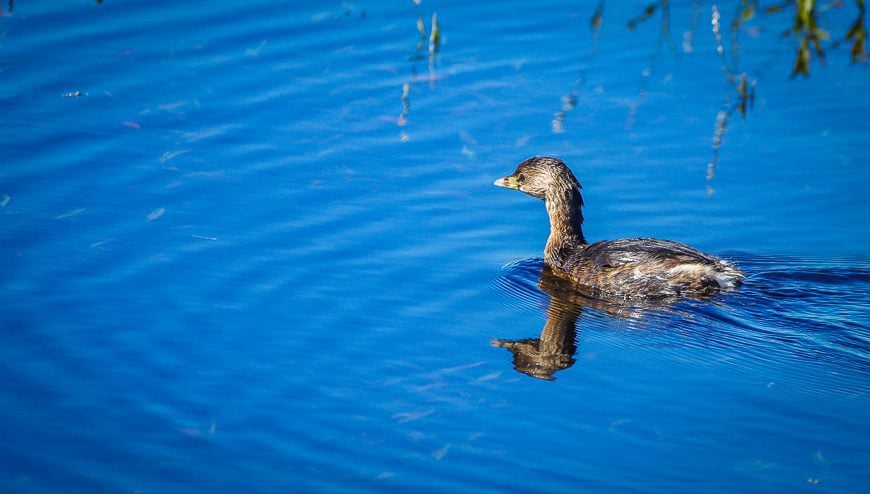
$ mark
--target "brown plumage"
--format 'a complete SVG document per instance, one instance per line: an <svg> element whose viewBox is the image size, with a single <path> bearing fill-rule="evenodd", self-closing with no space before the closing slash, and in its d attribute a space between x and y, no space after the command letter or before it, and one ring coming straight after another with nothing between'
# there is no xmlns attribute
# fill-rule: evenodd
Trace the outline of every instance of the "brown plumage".
<svg viewBox="0 0 870 494"><path fill-rule="evenodd" d="M582 205L581 186L568 167L560 159L548 157L533 157L520 163L513 174L495 181L495 185L518 190L544 201L550 220L550 233L544 251L544 260L556 274L566 277L584 290L607 296L629 297L668 297L684 295L701 295L738 286L743 278L741 272L732 264L678 242L648 238L635 238L587 243L582 231Z"/></svg>

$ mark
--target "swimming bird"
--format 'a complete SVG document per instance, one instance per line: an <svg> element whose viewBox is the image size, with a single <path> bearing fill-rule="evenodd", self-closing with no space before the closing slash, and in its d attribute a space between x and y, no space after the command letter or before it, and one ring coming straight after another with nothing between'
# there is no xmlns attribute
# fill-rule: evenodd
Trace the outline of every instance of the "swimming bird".
<svg viewBox="0 0 870 494"><path fill-rule="evenodd" d="M744 276L733 264L678 242L648 238L633 238L587 243L582 230L583 223L581 185L563 161L552 157L532 157L520 163L513 174L495 181L494 185L520 191L544 201L550 222L550 232L544 251L544 261L555 274L569 280L581 290L608 297L639 298L690 296L701 296L735 288L741 284Z"/></svg>

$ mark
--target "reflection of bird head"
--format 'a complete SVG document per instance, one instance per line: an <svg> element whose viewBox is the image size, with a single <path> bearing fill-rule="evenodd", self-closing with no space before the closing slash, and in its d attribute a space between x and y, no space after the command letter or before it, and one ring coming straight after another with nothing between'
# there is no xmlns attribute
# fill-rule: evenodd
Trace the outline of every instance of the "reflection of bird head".
<svg viewBox="0 0 870 494"><path fill-rule="evenodd" d="M571 367L575 361L573 354L560 352L550 353L542 349L542 340L529 338L520 340L514 340L492 339L492 346L506 348L513 354L513 363L514 369L535 378L554 381L553 373Z"/></svg>
<svg viewBox="0 0 870 494"><path fill-rule="evenodd" d="M576 324L581 310L580 306L562 303L553 299L547 311L547 321L539 338L530 338L515 340L493 339L491 344L496 347L507 348L513 355L514 368L518 371L539 379L554 380L553 376L555 372L569 368L576 362L574 355L577 349L577 337Z"/></svg>

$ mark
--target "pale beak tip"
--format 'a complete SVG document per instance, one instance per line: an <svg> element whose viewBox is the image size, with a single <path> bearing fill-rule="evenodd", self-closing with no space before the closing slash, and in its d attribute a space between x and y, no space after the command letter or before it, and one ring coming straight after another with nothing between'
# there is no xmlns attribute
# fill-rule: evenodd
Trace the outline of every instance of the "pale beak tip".
<svg viewBox="0 0 870 494"><path fill-rule="evenodd" d="M518 189L517 185L510 175L507 177L499 178L493 182L493 185L505 188L512 189Z"/></svg>

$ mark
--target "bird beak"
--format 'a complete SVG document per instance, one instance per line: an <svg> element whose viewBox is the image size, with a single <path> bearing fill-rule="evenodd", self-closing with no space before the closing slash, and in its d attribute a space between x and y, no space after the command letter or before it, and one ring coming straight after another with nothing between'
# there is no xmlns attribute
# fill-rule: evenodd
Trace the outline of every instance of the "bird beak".
<svg viewBox="0 0 870 494"><path fill-rule="evenodd" d="M493 185L510 189L519 190L519 184L516 179L515 176L511 175L497 180L493 184Z"/></svg>

